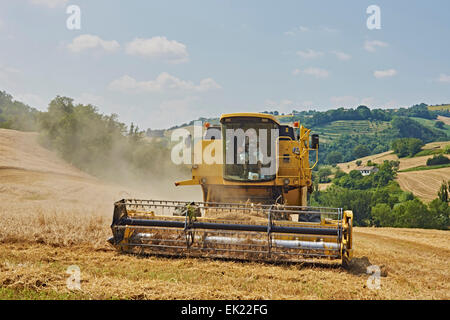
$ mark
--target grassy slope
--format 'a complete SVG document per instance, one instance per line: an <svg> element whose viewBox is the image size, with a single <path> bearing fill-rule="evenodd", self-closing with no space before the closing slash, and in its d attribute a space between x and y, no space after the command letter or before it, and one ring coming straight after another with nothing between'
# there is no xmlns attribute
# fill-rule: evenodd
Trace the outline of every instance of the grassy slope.
<svg viewBox="0 0 450 320"><path fill-rule="evenodd" d="M431 129L437 130L444 133L448 136L450 135L450 125L446 124L445 124L443 129L439 129L434 126L436 122L436 120L431 120L422 118L412 117L410 118L412 119L427 127ZM438 121L440 121L439 119L438 117Z"/></svg>
<svg viewBox="0 0 450 320"><path fill-rule="evenodd" d="M447 276L450 258L450 234L446 231L377 229L355 228L355 258L349 271L334 265L281 265L198 259L175 259L156 257L145 258L117 253L105 241L110 235L110 224L112 212L112 201L121 196L142 196L136 192L117 186L108 185L86 176L59 160L54 154L41 150L32 136L17 131L0 131L0 150L8 150L9 161L4 160L0 167L0 284L0 299L68 299L81 298L116 299L121 298L148 299L245 299L369 299L450 298L450 286ZM371 264L382 266L383 274L380 291L367 288L366 266ZM70 292L66 287L66 268L71 265L79 265L81 272L81 291ZM37 163L54 170L39 170ZM32 148L33 152L27 154L27 148ZM29 159L23 163L21 158Z"/></svg>
<svg viewBox="0 0 450 320"><path fill-rule="evenodd" d="M385 122L379 121L379 122L363 120L347 120L345 121L336 121L319 126L313 127L312 130L316 133L320 134L321 141L326 142L334 139L343 134L374 134L383 130L389 127L389 122Z"/></svg>

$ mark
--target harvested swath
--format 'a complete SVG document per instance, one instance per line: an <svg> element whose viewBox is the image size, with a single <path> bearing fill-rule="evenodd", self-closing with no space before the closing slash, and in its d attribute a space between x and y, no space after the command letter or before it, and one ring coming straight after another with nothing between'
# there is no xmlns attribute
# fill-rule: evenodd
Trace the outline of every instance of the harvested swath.
<svg viewBox="0 0 450 320"><path fill-rule="evenodd" d="M437 197L437 193L443 181L450 181L450 168L440 168L442 169L437 169L422 171L415 171L399 173L397 179L400 186L403 190L410 191L416 196L426 201L431 201Z"/></svg>

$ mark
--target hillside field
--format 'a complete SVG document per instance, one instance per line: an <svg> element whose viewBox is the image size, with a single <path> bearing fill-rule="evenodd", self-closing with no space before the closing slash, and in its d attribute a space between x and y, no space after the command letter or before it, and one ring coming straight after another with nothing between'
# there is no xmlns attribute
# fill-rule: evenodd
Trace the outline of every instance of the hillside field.
<svg viewBox="0 0 450 320"><path fill-rule="evenodd" d="M1 129L0 137L0 299L255 299L450 299L450 287L448 272L450 265L450 235L449 231L379 228L355 228L354 237L355 257L348 271L335 264L275 264L188 258L142 257L117 252L105 241L110 235L113 201L126 197L165 198L190 198L195 192L176 190L171 182L151 181L146 189L115 185L101 181L82 172L61 160L53 153L39 146L36 134ZM68 266L77 265L81 273L81 291L71 291L66 286ZM370 265L378 265L381 271L381 289L368 288L366 269Z"/></svg>
<svg viewBox="0 0 450 320"><path fill-rule="evenodd" d="M322 125L313 127L313 132L319 134L322 142L329 142L334 139L338 138L340 135L347 134L353 135L356 134L368 134L372 135L380 132L390 127L390 123L386 121L353 120L343 120L339 121L335 121Z"/></svg>
<svg viewBox="0 0 450 320"><path fill-rule="evenodd" d="M420 171L399 172L396 179L403 190L411 192L422 200L431 201L437 197L437 193L443 181L450 181L450 167L445 168ZM400 160L399 171L414 168L421 166L426 166L427 159L432 158L432 155L400 159L391 150L386 152L357 159L362 161L362 165L366 165L369 160L380 165L385 160ZM346 163L338 164L338 167L347 173L357 168L356 160ZM427 144L422 148L425 150L444 148L450 141L445 142L435 142Z"/></svg>

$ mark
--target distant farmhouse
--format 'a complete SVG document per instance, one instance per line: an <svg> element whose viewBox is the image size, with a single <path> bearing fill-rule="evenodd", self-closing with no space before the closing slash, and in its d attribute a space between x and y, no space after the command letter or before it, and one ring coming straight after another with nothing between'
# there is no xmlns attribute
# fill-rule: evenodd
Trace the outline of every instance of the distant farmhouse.
<svg viewBox="0 0 450 320"><path fill-rule="evenodd" d="M366 166L362 167L358 167L357 170L360 171L363 176L366 176L371 174L374 173L378 172L380 170L377 167L373 166Z"/></svg>

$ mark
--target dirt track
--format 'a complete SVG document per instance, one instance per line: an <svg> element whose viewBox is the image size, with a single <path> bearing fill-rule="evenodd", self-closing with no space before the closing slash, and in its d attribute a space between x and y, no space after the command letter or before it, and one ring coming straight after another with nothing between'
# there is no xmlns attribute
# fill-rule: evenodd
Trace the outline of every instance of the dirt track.
<svg viewBox="0 0 450 320"><path fill-rule="evenodd" d="M355 228L355 258L350 269L345 270L335 265L279 265L230 261L152 257L145 258L117 253L105 241L109 235L113 201L128 195L146 196L134 190L104 183L83 173L60 160L54 154L36 145L35 135L0 129L0 234L0 298L59 299L75 298L194 299L399 299L450 299L450 232L431 230ZM71 265L78 265L81 271L81 291L71 291L66 288L67 268ZM373 290L367 287L366 267L373 264L381 266L381 289Z"/></svg>

